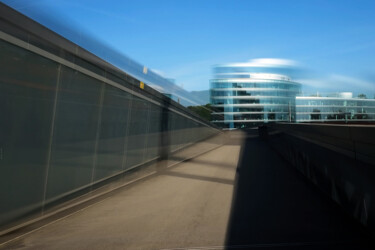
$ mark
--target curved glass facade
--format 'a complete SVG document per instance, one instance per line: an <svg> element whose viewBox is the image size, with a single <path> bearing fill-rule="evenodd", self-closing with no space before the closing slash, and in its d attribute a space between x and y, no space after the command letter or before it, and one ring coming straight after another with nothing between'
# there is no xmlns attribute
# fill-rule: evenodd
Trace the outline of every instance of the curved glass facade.
<svg viewBox="0 0 375 250"><path fill-rule="evenodd" d="M210 82L210 100L213 109L212 118L212 122L223 128L239 128L250 127L269 122L280 121L295 121L296 117L295 104L295 97L300 92L301 84L294 82L285 73L291 72L291 68L281 66L251 63L239 64L221 65L214 68L214 78Z"/></svg>

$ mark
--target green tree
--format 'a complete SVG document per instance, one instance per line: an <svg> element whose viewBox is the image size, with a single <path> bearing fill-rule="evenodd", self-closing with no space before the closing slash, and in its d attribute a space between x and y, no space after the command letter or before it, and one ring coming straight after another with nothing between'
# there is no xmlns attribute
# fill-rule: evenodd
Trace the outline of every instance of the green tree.
<svg viewBox="0 0 375 250"><path fill-rule="evenodd" d="M205 104L207 105L193 106L188 106L187 108L197 114L202 118L208 121L211 121L211 113L212 111L211 104Z"/></svg>

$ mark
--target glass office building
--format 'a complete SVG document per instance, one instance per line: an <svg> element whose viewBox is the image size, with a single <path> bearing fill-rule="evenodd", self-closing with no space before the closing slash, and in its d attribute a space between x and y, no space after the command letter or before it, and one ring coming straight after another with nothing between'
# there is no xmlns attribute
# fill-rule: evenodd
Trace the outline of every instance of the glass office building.
<svg viewBox="0 0 375 250"><path fill-rule="evenodd" d="M212 118L212 122L223 128L241 128L252 127L263 123L281 121L295 121L296 117L295 102L296 96L300 91L301 85L291 80L294 70L293 64L290 61L278 59L258 59L245 63L239 63L214 66L214 78L210 82L210 101L213 109Z"/></svg>
<svg viewBox="0 0 375 250"><path fill-rule="evenodd" d="M319 96L300 96L296 97L296 116L298 122L345 122L343 121L358 122L375 121L375 99L353 98L351 92L346 92L344 93L336 93L325 97Z"/></svg>

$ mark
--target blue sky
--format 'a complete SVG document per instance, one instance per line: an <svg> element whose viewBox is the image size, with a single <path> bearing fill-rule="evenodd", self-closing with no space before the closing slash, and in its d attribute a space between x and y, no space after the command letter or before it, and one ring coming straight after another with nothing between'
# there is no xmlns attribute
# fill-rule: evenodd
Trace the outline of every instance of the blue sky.
<svg viewBox="0 0 375 250"><path fill-rule="evenodd" d="M177 83L188 90L201 90L208 89L212 65L221 63L244 62L254 58L282 58L296 60L306 70L304 90L324 92L343 91L363 92L373 99L375 91L375 1L316 0L276 1L256 1L184 0L166 1L146 0L142 1L110 0L5 0L3 2L38 20L38 13L46 13L64 24L86 32L135 60L159 72L169 78L175 78Z"/></svg>

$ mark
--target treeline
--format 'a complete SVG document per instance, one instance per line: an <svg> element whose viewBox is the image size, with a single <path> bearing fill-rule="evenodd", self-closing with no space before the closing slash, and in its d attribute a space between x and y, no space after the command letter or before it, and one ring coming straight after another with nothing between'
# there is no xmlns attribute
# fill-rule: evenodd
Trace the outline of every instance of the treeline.
<svg viewBox="0 0 375 250"><path fill-rule="evenodd" d="M212 111L211 104L205 104L207 105L193 106L188 106L187 108L197 114L202 118L208 121L211 121L211 113Z"/></svg>

